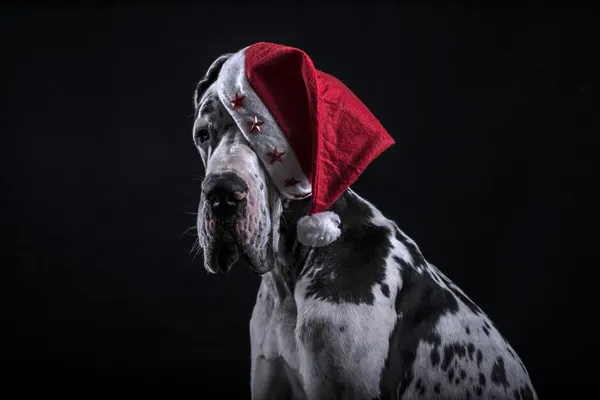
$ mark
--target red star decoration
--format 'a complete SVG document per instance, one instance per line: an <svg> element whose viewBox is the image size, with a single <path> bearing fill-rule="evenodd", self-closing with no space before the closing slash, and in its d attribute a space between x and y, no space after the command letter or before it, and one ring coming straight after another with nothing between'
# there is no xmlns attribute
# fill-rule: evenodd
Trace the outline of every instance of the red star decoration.
<svg viewBox="0 0 600 400"><path fill-rule="evenodd" d="M275 146L274 149L272 153L269 153L270 157L271 155L271 160L270 162L271 164L275 162L276 161L280 161L278 162L283 163L282 156L285 155L285 152L279 152L277 148Z"/></svg>
<svg viewBox="0 0 600 400"><path fill-rule="evenodd" d="M299 183L302 182L297 180L293 177L292 178L285 180L284 179L285 187L287 187L294 186Z"/></svg>
<svg viewBox="0 0 600 400"><path fill-rule="evenodd" d="M294 197L297 198L304 198L310 195L310 192L306 193L300 194L295 194Z"/></svg>
<svg viewBox="0 0 600 400"><path fill-rule="evenodd" d="M241 107L242 107L242 102L245 97L246 96L239 96L236 92L235 97L232 102L233 110L236 110L236 108Z"/></svg>
<svg viewBox="0 0 600 400"><path fill-rule="evenodd" d="M264 121L259 121L256 115L254 118L252 122L249 122L251 126L250 131L250 133L256 131L256 133L261 133L261 131L260 126L264 124Z"/></svg>

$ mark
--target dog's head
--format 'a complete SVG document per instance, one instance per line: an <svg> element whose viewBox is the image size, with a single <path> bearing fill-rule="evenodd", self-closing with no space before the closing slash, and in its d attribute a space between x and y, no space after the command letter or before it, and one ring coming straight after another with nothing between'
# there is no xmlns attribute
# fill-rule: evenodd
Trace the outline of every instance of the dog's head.
<svg viewBox="0 0 600 400"><path fill-rule="evenodd" d="M269 271L274 266L271 258L279 240L278 231L282 205L281 199L259 159L219 99L216 90L216 80L223 64L231 55L223 55L214 62L197 86L194 97L196 113L193 129L193 141L201 156L205 169L197 221L197 227L199 243L204 252L204 266L211 273L223 272L227 273L238 259L240 254L245 258L254 272L261 274Z"/></svg>
<svg viewBox="0 0 600 400"><path fill-rule="evenodd" d="M339 80L315 69L307 55L299 49L261 42L236 53L221 56L214 62L198 85L194 96L195 104L194 141L202 157L206 173L203 183L197 223L200 246L204 249L205 268L211 272L228 272L241 253L256 273L264 273L273 268L281 245L299 242L307 246L324 247L337 240L342 231L340 216L329 209L373 159L393 144L393 140L365 105ZM291 216L282 227L285 237L280 241L280 221L284 197ZM298 213L304 206L311 206Z"/></svg>

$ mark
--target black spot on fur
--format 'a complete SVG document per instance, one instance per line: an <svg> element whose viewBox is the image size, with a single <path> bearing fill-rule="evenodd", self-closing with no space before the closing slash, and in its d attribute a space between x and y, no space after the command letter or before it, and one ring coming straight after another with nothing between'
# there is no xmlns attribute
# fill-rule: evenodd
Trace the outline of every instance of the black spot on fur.
<svg viewBox="0 0 600 400"><path fill-rule="evenodd" d="M480 367L480 365L482 361L482 354L481 350L477 350L477 367Z"/></svg>
<svg viewBox="0 0 600 400"><path fill-rule="evenodd" d="M463 294L460 290L456 288L456 285L443 274L438 274L440 278L448 286L449 290L467 306L473 313L478 314L483 314L482 310L471 300Z"/></svg>
<svg viewBox="0 0 600 400"><path fill-rule="evenodd" d="M314 353L319 353L325 348L325 344L331 333L329 324L324 322L312 320L309 324L300 325L299 330L299 339L307 349Z"/></svg>
<svg viewBox="0 0 600 400"><path fill-rule="evenodd" d="M385 277L385 261L392 247L391 238L391 232L389 228L375 225L369 221L374 217L371 208L354 195L346 193L332 206L332 211L336 212L344 222L343 232L339 238L329 246L314 249L312 267L320 269L316 272L306 291L306 296L337 303L374 304L373 286L382 283ZM330 278L333 272L335 278Z"/></svg>
<svg viewBox="0 0 600 400"><path fill-rule="evenodd" d="M443 370L447 370L454 358L454 357L463 358L466 354L465 346L459 343L452 343L444 347L444 354L443 361L441 367Z"/></svg>
<svg viewBox="0 0 600 400"><path fill-rule="evenodd" d="M426 387L425 386L420 377L416 382L415 384L415 388L419 395L422 396L425 394Z"/></svg>
<svg viewBox="0 0 600 400"><path fill-rule="evenodd" d="M507 380L506 373L504 366L504 362L503 358L499 356L496 360L492 367L490 379L495 385L500 386L506 387L510 386Z"/></svg>
<svg viewBox="0 0 600 400"><path fill-rule="evenodd" d="M470 390L466 389L465 398L468 400L470 400L472 395L471 394Z"/></svg>
<svg viewBox="0 0 600 400"><path fill-rule="evenodd" d="M490 332L488 328L486 326L482 326L484 327L482 328L484 332L488 337L490 336Z"/></svg>
<svg viewBox="0 0 600 400"><path fill-rule="evenodd" d="M381 285L381 289L382 293L385 297L389 297L390 295L390 293L389 286L385 283Z"/></svg>
<svg viewBox="0 0 600 400"><path fill-rule="evenodd" d="M440 361L440 356L439 352L438 347L434 347L431 351L430 356L432 366L434 366L434 367L438 365Z"/></svg>
<svg viewBox="0 0 600 400"><path fill-rule="evenodd" d="M513 359L516 359L516 357L512 350L511 351L510 347L507 347L507 350L510 355Z"/></svg>
<svg viewBox="0 0 600 400"><path fill-rule="evenodd" d="M466 330L466 334L469 335L470 335L470 329L468 326L464 329Z"/></svg>
<svg viewBox="0 0 600 400"><path fill-rule="evenodd" d="M475 392L477 396L481 396L483 391L483 388L481 386L477 386L475 390Z"/></svg>
<svg viewBox="0 0 600 400"><path fill-rule="evenodd" d="M463 369L460 370L460 375L461 379L464 379L462 380L466 379L466 371Z"/></svg>
<svg viewBox="0 0 600 400"><path fill-rule="evenodd" d="M339 325L339 330L340 332L344 332L345 330L345 326L341 325L340 327Z"/></svg>
<svg viewBox="0 0 600 400"><path fill-rule="evenodd" d="M454 379L455 373L455 372L453 368L450 368L449 372L448 370L448 380L450 383Z"/></svg>
<svg viewBox="0 0 600 400"><path fill-rule="evenodd" d="M461 381L459 377L457 377L454 382L456 384L454 385L459 385Z"/></svg>
<svg viewBox="0 0 600 400"><path fill-rule="evenodd" d="M522 361L520 361L520 365L524 373L525 371L526 375L527 373L526 369Z"/></svg>
<svg viewBox="0 0 600 400"><path fill-rule="evenodd" d="M410 256L414 266L420 266L425 267L426 265L425 259L420 251L413 241L412 241L397 228L396 228L395 232L395 236L398 241L404 245L408 252Z"/></svg>
<svg viewBox="0 0 600 400"><path fill-rule="evenodd" d="M475 314L481 314L482 310L471 300L467 297L452 284L453 285L449 285L450 290Z"/></svg>
<svg viewBox="0 0 600 400"><path fill-rule="evenodd" d="M479 384L483 387L487 386L486 385L486 379L483 373L480 372L479 375Z"/></svg>
<svg viewBox="0 0 600 400"><path fill-rule="evenodd" d="M522 387L518 390L516 388L513 392L514 398L516 400L532 400L534 399L534 395L532 390L530 386L526 386Z"/></svg>
<svg viewBox="0 0 600 400"><path fill-rule="evenodd" d="M467 350L469 359L472 361L473 361L473 354L475 350L475 347L473 343L469 343L467 346Z"/></svg>
<svg viewBox="0 0 600 400"><path fill-rule="evenodd" d="M204 115L212 113L215 109L213 103L214 102L210 99L203 104L200 110L200 115Z"/></svg>
<svg viewBox="0 0 600 400"><path fill-rule="evenodd" d="M395 230L395 237L398 242L403 243L404 243L406 239L405 240L405 236L397 227Z"/></svg>
<svg viewBox="0 0 600 400"><path fill-rule="evenodd" d="M434 392L436 393L440 393L440 383L438 382L436 382L433 387Z"/></svg>

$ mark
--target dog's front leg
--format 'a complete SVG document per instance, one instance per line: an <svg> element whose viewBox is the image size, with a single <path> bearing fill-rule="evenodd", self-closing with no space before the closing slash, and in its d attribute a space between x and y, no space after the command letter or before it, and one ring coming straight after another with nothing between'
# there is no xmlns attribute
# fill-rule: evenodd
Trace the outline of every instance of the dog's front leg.
<svg viewBox="0 0 600 400"><path fill-rule="evenodd" d="M378 309L379 305L335 304L313 298L307 298L300 309L296 334L299 346L300 371L308 400L371 400L379 396L381 374L388 351L389 335L396 317L382 309Z"/></svg>
<svg viewBox="0 0 600 400"><path fill-rule="evenodd" d="M267 286L263 280L259 289L256 302L250 322L251 356L251 400L285 400L292 397L292 388L287 373L287 366L280 353L277 338L277 316L278 308Z"/></svg>
<svg viewBox="0 0 600 400"><path fill-rule="evenodd" d="M291 386L286 376L284 361L280 358L268 359L261 355L252 358L251 373L251 392L252 400L267 400L288 399L291 395Z"/></svg>

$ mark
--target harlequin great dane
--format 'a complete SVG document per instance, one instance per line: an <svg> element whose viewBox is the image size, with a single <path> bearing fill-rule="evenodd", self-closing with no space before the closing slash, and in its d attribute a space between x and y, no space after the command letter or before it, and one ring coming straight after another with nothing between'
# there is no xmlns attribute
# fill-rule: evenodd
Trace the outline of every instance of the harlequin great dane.
<svg viewBox="0 0 600 400"><path fill-rule="evenodd" d="M416 244L369 202L348 188L330 208L343 220L342 236L328 246L315 248L303 245L298 241L296 228L299 218L307 213L309 200L286 200L281 196L248 143L217 96L215 82L228 55L218 57L198 84L194 97L196 109L193 138L205 168L197 224L199 242L204 252L204 266L210 273L229 272L241 253L251 268L262 278L250 324L251 352L251 394L253 399L300 399L317 400L342 399L537 399L536 394L525 367L514 350L482 310L437 268L426 261Z"/></svg>

